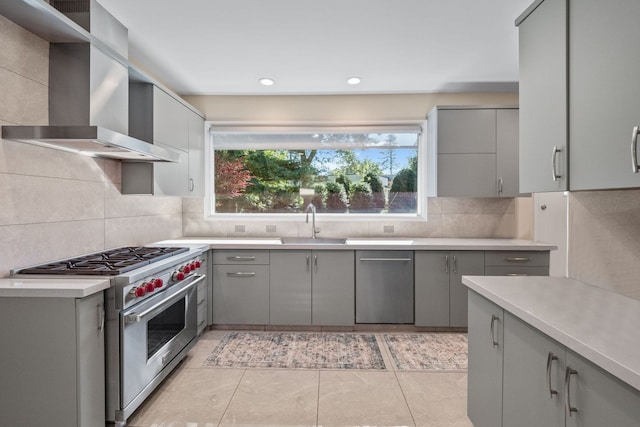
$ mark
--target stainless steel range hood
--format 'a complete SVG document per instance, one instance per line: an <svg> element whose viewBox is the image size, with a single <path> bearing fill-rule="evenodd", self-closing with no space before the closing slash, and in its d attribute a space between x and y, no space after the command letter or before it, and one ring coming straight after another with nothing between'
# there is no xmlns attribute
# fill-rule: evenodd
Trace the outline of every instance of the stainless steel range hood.
<svg viewBox="0 0 640 427"><path fill-rule="evenodd" d="M178 162L180 158L178 153L99 126L2 126L2 138L71 152L92 157L99 157L123 160L150 161L161 161Z"/></svg>
<svg viewBox="0 0 640 427"><path fill-rule="evenodd" d="M95 42L51 43L49 53L49 126L2 126L2 138L81 154L94 157L103 157L124 160L178 162L180 158L179 153L129 136L129 78L126 58L128 54L128 30L94 0L74 1L57 0L50 3L61 5L59 10L91 32L89 38ZM78 9L77 3L84 3L83 7Z"/></svg>

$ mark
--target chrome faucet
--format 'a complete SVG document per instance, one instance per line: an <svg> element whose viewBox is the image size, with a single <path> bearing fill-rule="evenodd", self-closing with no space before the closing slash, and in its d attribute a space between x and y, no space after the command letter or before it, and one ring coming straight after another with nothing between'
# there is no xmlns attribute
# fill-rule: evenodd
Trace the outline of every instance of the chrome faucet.
<svg viewBox="0 0 640 427"><path fill-rule="evenodd" d="M308 203L310 204L306 207L306 223L309 223L309 211L311 211L312 215L312 239L316 239L317 238L316 234L319 232L316 229L315 221L316 217L316 208L312 203Z"/></svg>

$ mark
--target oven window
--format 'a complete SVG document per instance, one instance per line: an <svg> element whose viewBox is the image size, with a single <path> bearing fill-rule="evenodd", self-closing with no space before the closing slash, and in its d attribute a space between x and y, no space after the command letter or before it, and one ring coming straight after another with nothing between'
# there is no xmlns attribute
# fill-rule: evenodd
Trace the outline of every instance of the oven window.
<svg viewBox="0 0 640 427"><path fill-rule="evenodd" d="M186 299L184 298L178 301L149 321L147 323L147 360L151 358L159 350L166 344L183 330L185 329L185 313Z"/></svg>

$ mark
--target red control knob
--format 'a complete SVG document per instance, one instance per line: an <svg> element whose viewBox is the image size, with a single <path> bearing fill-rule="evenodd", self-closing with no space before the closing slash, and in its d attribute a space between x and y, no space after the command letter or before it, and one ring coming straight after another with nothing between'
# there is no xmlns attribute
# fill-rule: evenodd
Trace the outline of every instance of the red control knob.
<svg viewBox="0 0 640 427"><path fill-rule="evenodd" d="M201 267L201 261L197 260L194 262L196 269Z"/></svg>
<svg viewBox="0 0 640 427"><path fill-rule="evenodd" d="M134 293L136 297L140 297L144 296L146 292L144 288L145 287L137 287L136 289L135 287Z"/></svg>
<svg viewBox="0 0 640 427"><path fill-rule="evenodd" d="M146 292L153 292L155 289L154 283L153 282L149 282L144 285L145 287Z"/></svg>
<svg viewBox="0 0 640 427"><path fill-rule="evenodd" d="M180 281L184 279L185 278L185 274L181 271L178 271L173 273L172 278L176 281Z"/></svg>
<svg viewBox="0 0 640 427"><path fill-rule="evenodd" d="M189 264L188 264L184 266L183 266L181 270L182 272L186 274L190 273L191 269Z"/></svg>
<svg viewBox="0 0 640 427"><path fill-rule="evenodd" d="M198 267L196 264L196 262L192 262L190 265L190 267L191 271L195 271Z"/></svg>
<svg viewBox="0 0 640 427"><path fill-rule="evenodd" d="M153 283L155 288L159 288L163 286L163 280L159 278L157 278L153 280Z"/></svg>

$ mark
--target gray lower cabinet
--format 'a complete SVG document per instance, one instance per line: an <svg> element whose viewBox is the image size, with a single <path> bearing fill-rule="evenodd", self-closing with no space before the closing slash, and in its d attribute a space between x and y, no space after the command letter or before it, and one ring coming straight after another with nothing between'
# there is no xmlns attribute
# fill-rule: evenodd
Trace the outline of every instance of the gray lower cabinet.
<svg viewBox="0 0 640 427"><path fill-rule="evenodd" d="M490 276L549 276L549 251L485 251L485 275Z"/></svg>
<svg viewBox="0 0 640 427"><path fill-rule="evenodd" d="M98 427L105 427L105 394L104 301L103 292L99 293L81 299L67 298L0 298L0 337L2 341L0 381L0 426Z"/></svg>
<svg viewBox="0 0 640 427"><path fill-rule="evenodd" d="M483 251L451 251L449 255L449 269L450 273L449 290L449 305L450 313L449 318L451 327L467 327L468 323L468 288L462 284L462 275L476 275L481 276L485 274L485 260Z"/></svg>
<svg viewBox="0 0 640 427"><path fill-rule="evenodd" d="M469 290L468 300L469 314L468 339L468 405L467 410L469 418L475 427L502 427L502 398L504 331L504 310L500 307L474 292Z"/></svg>
<svg viewBox="0 0 640 427"><path fill-rule="evenodd" d="M314 250L272 250L270 256L271 261L270 278L270 325L354 325L354 251Z"/></svg>
<svg viewBox="0 0 640 427"><path fill-rule="evenodd" d="M566 357L565 347L508 313L505 313L504 344L503 395L503 426L540 427L563 427L565 422L564 404L565 400L564 380Z"/></svg>
<svg viewBox="0 0 640 427"><path fill-rule="evenodd" d="M475 292L469 291L468 378L468 416L475 427L510 427L514 426L531 427L600 427L604 426L633 427L640 425L640 391L630 386L574 352Z"/></svg>
<svg viewBox="0 0 640 427"><path fill-rule="evenodd" d="M450 280L449 265L449 251L415 251L415 326L445 327L449 326L449 284Z"/></svg>
<svg viewBox="0 0 640 427"><path fill-rule="evenodd" d="M269 251L262 251L238 250L234 251L220 250L213 250L213 284L212 319L214 324L269 324Z"/></svg>

